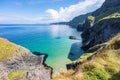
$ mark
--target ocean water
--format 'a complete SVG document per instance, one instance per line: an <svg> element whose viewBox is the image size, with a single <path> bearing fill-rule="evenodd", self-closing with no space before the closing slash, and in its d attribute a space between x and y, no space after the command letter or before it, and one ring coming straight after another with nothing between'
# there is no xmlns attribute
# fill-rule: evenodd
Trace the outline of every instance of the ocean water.
<svg viewBox="0 0 120 80"><path fill-rule="evenodd" d="M26 48L27 48L33 52L39 52L43 54L47 54L48 56L46 60L46 64L49 66L51 66L54 70L55 73L66 70L66 64L70 62L72 62L68 59L68 55L72 44L76 42L80 42L82 40L71 40L70 41L69 36L74 35L80 38L80 33L78 33L75 29L68 27L70 26L62 25L1 25L0 28L0 37L6 38L11 41L15 43L25 47Z"/></svg>

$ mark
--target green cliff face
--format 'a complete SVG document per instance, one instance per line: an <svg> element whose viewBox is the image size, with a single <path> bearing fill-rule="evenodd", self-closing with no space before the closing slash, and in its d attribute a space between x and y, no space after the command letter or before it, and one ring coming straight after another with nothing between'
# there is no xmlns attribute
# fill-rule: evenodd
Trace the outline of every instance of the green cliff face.
<svg viewBox="0 0 120 80"><path fill-rule="evenodd" d="M89 48L95 45L100 44L107 41L113 37L113 36L118 34L120 31L120 1L118 0L113 1L111 0L106 0L102 6L102 7L97 10L96 11L92 13L92 17L93 15L95 19L93 23L93 26L89 28L87 28L87 26L82 25L79 27L84 27L84 29L82 35L83 43L82 48L87 51ZM84 24L86 24L85 22Z"/></svg>

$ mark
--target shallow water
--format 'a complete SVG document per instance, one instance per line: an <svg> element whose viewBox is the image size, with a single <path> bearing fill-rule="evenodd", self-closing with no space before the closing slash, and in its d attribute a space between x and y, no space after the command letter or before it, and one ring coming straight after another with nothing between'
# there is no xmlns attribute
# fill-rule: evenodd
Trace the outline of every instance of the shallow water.
<svg viewBox="0 0 120 80"><path fill-rule="evenodd" d="M76 30L69 27L70 26L60 25L36 25L38 26L30 25L10 25L5 26L0 26L0 37L2 37L6 38L15 43L25 47L29 49L33 52L39 52L44 54L48 54L48 58L46 60L47 65L51 66L52 68L53 66L54 72L58 72L66 70L66 64L70 62L71 61L67 58L72 44L76 42L80 42L80 40L70 40L68 37L72 35L74 35L78 37L81 34L77 32L76 31Z"/></svg>

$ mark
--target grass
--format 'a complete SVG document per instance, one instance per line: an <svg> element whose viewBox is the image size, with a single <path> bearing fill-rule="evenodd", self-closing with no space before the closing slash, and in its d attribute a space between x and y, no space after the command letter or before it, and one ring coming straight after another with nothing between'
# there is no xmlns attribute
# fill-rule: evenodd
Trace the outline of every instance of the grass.
<svg viewBox="0 0 120 80"><path fill-rule="evenodd" d="M120 64L120 61L119 63L120 59L118 58L117 57L115 51L108 51L106 52L98 55L100 56L96 57L95 56L95 60L94 58L93 60L88 63L90 64L85 65L83 69L82 69L85 76L84 76L83 80L94 80L92 79L97 80L107 80L111 79L112 76L120 71L120 66L119 68ZM118 78L115 80L119 80L119 76Z"/></svg>
<svg viewBox="0 0 120 80"><path fill-rule="evenodd" d="M6 60L7 59L11 57L16 51L19 47L16 45L12 43L5 39L1 38L0 39L0 61Z"/></svg>
<svg viewBox="0 0 120 80"><path fill-rule="evenodd" d="M18 80L24 77L26 73L26 71L24 70L13 70L8 74L8 78L11 80Z"/></svg>
<svg viewBox="0 0 120 80"><path fill-rule="evenodd" d="M119 34L113 38L108 42L107 41L107 45L106 48L109 49L116 49L118 47L119 49L120 45L119 47L120 43L120 34Z"/></svg>
<svg viewBox="0 0 120 80"><path fill-rule="evenodd" d="M99 15L99 16L96 17L96 20L97 22L105 17L106 17L112 14L120 12L120 6L118 7L109 8L105 13L104 11L104 13Z"/></svg>
<svg viewBox="0 0 120 80"><path fill-rule="evenodd" d="M88 58L93 55L95 54L93 53L86 53L81 56L80 57L80 58L74 61L71 61L73 62L68 64L75 64L83 62L87 60L87 58Z"/></svg>
<svg viewBox="0 0 120 80"><path fill-rule="evenodd" d="M119 80L120 78L120 49L119 51L120 47L119 45L118 47L118 45L120 41L120 34L119 34L117 35L113 38L104 44L104 48L99 49L97 52L93 53L88 53L84 54L77 60L73 62L73 64L83 61L84 61L83 63L78 65L74 71L74 73L67 72L65 72L67 73L61 76L63 77L55 77L57 78L52 80L58 80L56 79L61 80ZM68 73L69 73L69 75L70 76L66 76ZM87 58L89 58L90 56L91 58L87 60ZM101 45L103 45L102 43ZM80 77L81 76L83 77Z"/></svg>
<svg viewBox="0 0 120 80"><path fill-rule="evenodd" d="M120 13L116 12L112 14L103 18L98 21L99 22L103 20L111 19L115 19L120 18Z"/></svg>
<svg viewBox="0 0 120 80"><path fill-rule="evenodd" d="M119 63L120 59L120 51L118 49L117 50L115 46L119 43L116 42L120 42L120 34L119 34L113 38L109 41L107 42L106 47L102 49L103 50L99 52L99 50L95 56L95 58L93 58L90 62L89 60L89 64L85 65L84 66L82 70L83 70L84 75L85 75L83 80L94 80L92 79L97 80L110 80L108 79L112 80L111 79L114 75L115 74L119 73L120 71L120 66L119 68L120 64L120 61ZM114 80L119 80L119 77L115 77L116 79ZM119 48L120 48L120 46L116 46Z"/></svg>

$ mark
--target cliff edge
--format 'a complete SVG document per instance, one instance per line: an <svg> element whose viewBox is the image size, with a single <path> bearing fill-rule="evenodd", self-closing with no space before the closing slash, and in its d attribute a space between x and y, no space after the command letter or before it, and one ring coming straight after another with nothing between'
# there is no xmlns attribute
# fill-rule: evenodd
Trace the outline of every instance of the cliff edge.
<svg viewBox="0 0 120 80"><path fill-rule="evenodd" d="M10 42L8 40L1 38L0 39L0 80L50 80L51 76L51 68L47 67L43 65L43 60L45 56L44 55L38 56L34 55L28 50L23 47L20 46Z"/></svg>

